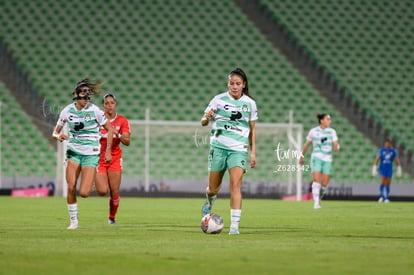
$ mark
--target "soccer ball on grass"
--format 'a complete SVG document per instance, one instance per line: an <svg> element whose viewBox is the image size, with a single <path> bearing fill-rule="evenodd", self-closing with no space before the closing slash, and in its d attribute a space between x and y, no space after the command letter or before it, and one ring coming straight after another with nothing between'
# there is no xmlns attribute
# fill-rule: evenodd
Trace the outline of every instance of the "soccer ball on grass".
<svg viewBox="0 0 414 275"><path fill-rule="evenodd" d="M224 224L222 217L217 214L212 213L205 215L201 220L201 228L204 233L209 234L218 234L223 230Z"/></svg>

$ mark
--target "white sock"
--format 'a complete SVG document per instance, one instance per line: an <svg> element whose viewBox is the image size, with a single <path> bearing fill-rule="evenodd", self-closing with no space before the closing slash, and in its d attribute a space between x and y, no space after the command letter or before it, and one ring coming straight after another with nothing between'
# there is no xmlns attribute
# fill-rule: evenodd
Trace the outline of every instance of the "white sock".
<svg viewBox="0 0 414 275"><path fill-rule="evenodd" d="M78 212L77 203L73 204L67 204L68 208L69 215L71 224L74 223L78 223Z"/></svg>
<svg viewBox="0 0 414 275"><path fill-rule="evenodd" d="M238 228L239 224L241 215L241 209L231 209L231 228L239 229Z"/></svg>
<svg viewBox="0 0 414 275"><path fill-rule="evenodd" d="M320 196L319 198L320 194L321 184L316 182L313 182L312 187L312 191L314 203L315 205L319 205L320 203Z"/></svg>

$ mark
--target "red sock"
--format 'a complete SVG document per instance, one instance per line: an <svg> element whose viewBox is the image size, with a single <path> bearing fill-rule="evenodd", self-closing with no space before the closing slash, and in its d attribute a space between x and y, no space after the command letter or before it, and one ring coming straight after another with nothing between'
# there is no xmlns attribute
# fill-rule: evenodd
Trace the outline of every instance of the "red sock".
<svg viewBox="0 0 414 275"><path fill-rule="evenodd" d="M119 206L120 197L118 194L117 196L111 197L109 201L109 205L110 209L109 218L114 219L115 219L116 214Z"/></svg>

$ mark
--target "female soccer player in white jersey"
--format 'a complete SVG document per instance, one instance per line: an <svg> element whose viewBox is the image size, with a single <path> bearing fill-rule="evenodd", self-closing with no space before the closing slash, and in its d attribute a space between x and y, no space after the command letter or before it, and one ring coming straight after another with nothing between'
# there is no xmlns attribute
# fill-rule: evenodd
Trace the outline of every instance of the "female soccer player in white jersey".
<svg viewBox="0 0 414 275"><path fill-rule="evenodd" d="M100 136L99 126L103 125L108 132L107 151L106 150L105 160L111 162L112 129L103 111L93 104L89 102L91 96L99 91L102 83L91 83L89 79L85 79L77 83L75 90L73 93L75 102L65 107L60 114L60 116L52 135L56 139L60 141L68 140L66 156L67 160L66 175L66 179L68 187L67 198L67 202L70 221L70 225L68 229L78 229L78 211L76 193L76 185L79 175L82 174L79 190L80 197L88 197L91 192L99 159L100 149ZM69 126L69 138L61 133L62 128L67 122Z"/></svg>
<svg viewBox="0 0 414 275"><path fill-rule="evenodd" d="M339 151L338 137L334 129L330 128L331 122L331 118L329 114L324 113L316 115L320 126L311 129L307 136L307 140L304 145L301 156L299 160L299 164L303 165L303 158L307 151L311 143L313 143L313 151L311 157L311 169L313 177L312 190L314 204L314 208L317 209L321 208L320 201L325 193L328 185L332 161L332 146L335 152Z"/></svg>
<svg viewBox="0 0 414 275"><path fill-rule="evenodd" d="M117 106L117 98L112 94L106 94L103 98L103 106L106 118L109 120L111 127L119 133L113 136L113 142L111 150L112 160L111 162L106 162L105 159L107 145L106 145L108 137L107 131L102 126L100 130L101 130L102 137L100 141L101 145L101 153L95 181L97 193L102 196L106 195L109 189L110 193L109 206L109 211L108 224L115 224L115 219L119 205L120 199L120 195L119 190L121 182L122 172L122 152L120 143L129 147L130 141L130 128L128 120L123 116L116 112Z"/></svg>
<svg viewBox="0 0 414 275"><path fill-rule="evenodd" d="M207 199L202 208L202 214L203 216L209 213L220 189L224 173L228 168L230 181L230 190L231 224L229 234L239 234L239 225L241 213L242 202L241 187L243 176L245 172L248 155L248 149L250 145L250 154L251 168L256 167L256 137L255 122L258 117L256 104L249 94L248 82L247 77L243 70L237 68L228 75L228 91L215 96L210 102L201 120L201 125L206 127L211 119L212 123L212 134L210 140L210 151L208 159L209 184L206 190L206 195Z"/></svg>

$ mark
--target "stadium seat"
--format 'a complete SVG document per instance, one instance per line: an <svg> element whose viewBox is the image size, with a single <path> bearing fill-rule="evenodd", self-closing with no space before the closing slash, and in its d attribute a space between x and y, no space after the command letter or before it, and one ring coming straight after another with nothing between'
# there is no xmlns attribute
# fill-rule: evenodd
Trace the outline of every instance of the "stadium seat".
<svg viewBox="0 0 414 275"><path fill-rule="evenodd" d="M64 106L70 103L70 94L76 82L84 76L106 80L108 88L119 97L119 109L128 119L144 119L146 107L151 107L151 119L198 121L202 112L212 97L226 89L226 74L236 66L242 66L247 71L252 92L259 105L259 122L287 122L289 109L295 109L295 122L303 123L305 136L310 128L316 126L316 113L322 111L335 114L334 127L351 130L338 135L345 140L351 135L353 140L365 140L363 136L320 95L278 50L269 43L232 1L211 0L203 2L203 9L187 0L161 2L148 0L123 2L110 1L97 10L94 1L87 1L59 3L59 10L55 13L43 2L27 5L14 1L5 1L0 22L3 26L7 26L4 39L42 94L56 106ZM364 87L361 71L367 71L363 60L364 54L358 52L358 47L350 48L353 40L368 24L359 13L359 1L354 1L355 9L352 4L308 1L261 1L264 6L282 19L300 41L314 52L325 66L337 68L332 72L344 82ZM154 177L184 177L205 179L205 156L187 157L193 151L183 150L176 153L178 159L183 159L188 166L201 167L201 171L186 170L181 174L170 167L154 170ZM161 158L165 146L186 146L176 139L165 143L162 139L153 141L155 156L152 160L152 167L163 166L163 162L173 160L172 157ZM141 161L142 154L131 154L132 161L126 163L125 176L143 172L132 163ZM365 169L371 165L372 160L368 159L349 142L354 157L362 160L361 166ZM348 27L339 17L347 18L348 13L362 21L364 25L352 24ZM258 167L258 175L269 181L274 180L274 175L263 168ZM335 177L339 181L346 181L353 167L346 166L343 173ZM239 25L243 20L243 30L240 36L233 34L230 27ZM49 147L50 151L46 157L49 164L54 162L53 148ZM93 20L77 20L74 24L73 17L87 18L91 14L97 14ZM398 61L398 66L405 66L407 73L413 64ZM351 156L338 154L337 159L342 163ZM123 151L139 151L134 143ZM376 151L374 144L366 143L367 151ZM266 148L266 142L258 141L258 148ZM410 57L411 50L406 50L404 45L402 53ZM92 100L100 106L100 95ZM366 105L372 107L375 102L367 99ZM374 91L381 91L378 85L372 85ZM338 28L325 29L325 26L338 26ZM408 5L405 0L398 9ZM388 55L383 55L388 65ZM47 20L42 19L42 15L47 15ZM405 86L410 89L413 83Z"/></svg>

